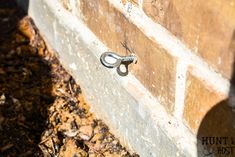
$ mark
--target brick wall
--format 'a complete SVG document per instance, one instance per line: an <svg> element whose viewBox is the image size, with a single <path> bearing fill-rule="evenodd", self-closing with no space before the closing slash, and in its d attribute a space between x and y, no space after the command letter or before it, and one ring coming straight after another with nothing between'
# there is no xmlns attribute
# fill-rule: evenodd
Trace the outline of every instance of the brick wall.
<svg viewBox="0 0 235 157"><path fill-rule="evenodd" d="M198 0L117 0L61 0L65 8L71 12L76 12L76 16L81 17L83 21L92 32L111 50L123 55L134 53L138 56L138 64L130 66L130 72L158 99L169 115L175 117L179 123L183 123L193 134L199 138L202 136L234 136L235 140L235 113L232 106L233 91L231 80L235 78L233 71L234 70L235 36L235 0L227 0L226 3L222 0L210 0L206 1ZM72 7L72 3L76 4L75 8ZM127 45L127 49L122 45Z"/></svg>

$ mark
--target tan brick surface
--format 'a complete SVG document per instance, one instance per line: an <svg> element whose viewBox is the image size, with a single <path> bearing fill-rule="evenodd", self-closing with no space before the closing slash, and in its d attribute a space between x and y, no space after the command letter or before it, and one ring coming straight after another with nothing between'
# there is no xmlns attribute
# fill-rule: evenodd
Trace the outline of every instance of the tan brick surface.
<svg viewBox="0 0 235 157"><path fill-rule="evenodd" d="M135 65L131 65L131 73L134 73L137 78L156 96L158 97L162 104L166 107L167 111L172 112L174 108L174 102L176 63L176 59L171 56L145 36L138 28L127 20L126 17L119 12L114 8L105 0L98 1L90 0L81 0L81 10L85 21L89 28L109 47L114 51L120 54L124 55L130 53L123 45L127 45L130 50L138 55L138 63Z"/></svg>
<svg viewBox="0 0 235 157"><path fill-rule="evenodd" d="M206 0L208 1L200 0L144 0L143 7L146 14L154 20L158 22L165 27L171 32L182 40L190 48L196 53L203 58L214 68L228 78L231 76L233 60L233 56L235 49L230 46L235 40L235 0L227 0L226 2L222 0Z"/></svg>
<svg viewBox="0 0 235 157"><path fill-rule="evenodd" d="M129 2L134 5L137 6L139 5L138 0L121 0L122 4L126 5L127 3L128 2Z"/></svg>
<svg viewBox="0 0 235 157"><path fill-rule="evenodd" d="M218 126L214 126L215 123L220 122L219 125L225 124L231 127L233 127L233 125L235 121L235 112L233 113L232 114L232 109L227 106L224 100L225 96L221 94L216 92L210 87L205 84L205 81L199 79L193 75L189 71L187 75L185 101L184 118L186 122L194 133L197 133L198 129L198 128L205 127L199 132L204 132L204 133L208 131L208 133ZM215 112L210 119L210 120L205 119L205 116L211 112ZM214 111L211 110L214 108L218 108L218 110ZM234 117L232 123L230 117ZM226 112L228 112L228 115L226 115ZM223 124L222 123L224 120ZM207 123L206 125L204 124ZM216 130L215 133L217 132Z"/></svg>

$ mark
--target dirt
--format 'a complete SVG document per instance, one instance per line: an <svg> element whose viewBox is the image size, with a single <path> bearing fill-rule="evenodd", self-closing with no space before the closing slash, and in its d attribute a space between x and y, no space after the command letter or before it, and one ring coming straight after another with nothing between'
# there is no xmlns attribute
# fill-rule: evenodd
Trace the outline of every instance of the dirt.
<svg viewBox="0 0 235 157"><path fill-rule="evenodd" d="M96 119L94 115L90 112L89 106L84 99L80 87L74 80L71 75L66 72L57 59L54 53L49 51L41 37L31 18L26 15L22 10L17 7L15 1L1 0L0 3L0 157L10 157L17 156L21 157L32 156L84 157L88 156L95 157L112 156L137 157L137 154L130 154L110 132L107 126L100 120Z"/></svg>

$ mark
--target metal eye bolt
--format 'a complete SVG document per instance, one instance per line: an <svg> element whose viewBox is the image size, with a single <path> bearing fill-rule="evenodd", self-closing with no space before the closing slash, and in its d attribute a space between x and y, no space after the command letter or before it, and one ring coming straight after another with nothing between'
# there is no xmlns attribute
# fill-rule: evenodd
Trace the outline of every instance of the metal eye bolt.
<svg viewBox="0 0 235 157"><path fill-rule="evenodd" d="M113 52L106 52L102 54L100 58L101 63L108 68L113 68L118 67L122 64L126 64L125 63L129 64L133 62L135 63L136 61L136 56L133 54L131 54L127 56L121 56Z"/></svg>
<svg viewBox="0 0 235 157"><path fill-rule="evenodd" d="M108 68L117 68L117 73L121 76L126 76L128 73L128 66L129 64L134 62L135 64L137 61L137 57L133 53L127 56L121 56L113 52L106 52L101 55L100 60L103 65ZM122 67L124 66L124 70ZM123 66L121 66L122 64Z"/></svg>

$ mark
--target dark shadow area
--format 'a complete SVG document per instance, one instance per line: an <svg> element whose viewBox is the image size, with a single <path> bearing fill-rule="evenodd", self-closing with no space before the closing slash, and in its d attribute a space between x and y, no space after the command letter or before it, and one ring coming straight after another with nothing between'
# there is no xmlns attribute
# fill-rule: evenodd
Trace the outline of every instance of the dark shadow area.
<svg viewBox="0 0 235 157"><path fill-rule="evenodd" d="M130 61L127 61L129 62L124 62L119 65L116 70L119 75L122 76L127 76L129 72L128 66L130 66L128 65L134 62Z"/></svg>
<svg viewBox="0 0 235 157"><path fill-rule="evenodd" d="M205 116L202 121L199 128L197 136L198 156L206 156L231 157L235 157L235 62L233 66L233 71L230 83L231 83L229 94L229 98L220 102L213 107ZM233 36L231 40L230 48L231 52L235 53L235 32L234 30Z"/></svg>
<svg viewBox="0 0 235 157"><path fill-rule="evenodd" d="M51 94L52 87L51 78L51 70L48 62L38 54L38 48L34 45L32 47L32 43L25 32L22 32L23 28L19 30L19 23L26 14L22 9L19 9L15 0L0 0L0 157L10 157L15 156L19 157L28 156L44 156L38 146L42 134L46 127L48 105L53 104L54 98ZM28 6L28 1L25 0L24 8ZM26 32L27 28L25 28Z"/></svg>

